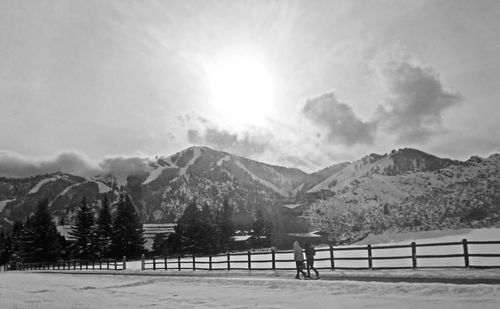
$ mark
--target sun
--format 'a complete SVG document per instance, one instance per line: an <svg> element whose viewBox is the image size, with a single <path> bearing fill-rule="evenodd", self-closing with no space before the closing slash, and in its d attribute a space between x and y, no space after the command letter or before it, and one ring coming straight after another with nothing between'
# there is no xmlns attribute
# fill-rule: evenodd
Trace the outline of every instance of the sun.
<svg viewBox="0 0 500 309"><path fill-rule="evenodd" d="M269 71L262 61L258 57L246 54L241 54L222 58L218 61L207 66L207 75L210 92L210 100L212 107L216 109L217 113L223 116L228 123L234 126L255 125L261 124L269 114L272 108L275 98L275 89L272 77Z"/></svg>

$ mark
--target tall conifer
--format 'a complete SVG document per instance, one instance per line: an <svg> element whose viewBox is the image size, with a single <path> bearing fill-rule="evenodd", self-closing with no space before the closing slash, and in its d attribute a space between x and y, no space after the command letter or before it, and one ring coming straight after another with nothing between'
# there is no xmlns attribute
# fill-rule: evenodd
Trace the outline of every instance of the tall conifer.
<svg viewBox="0 0 500 309"><path fill-rule="evenodd" d="M21 257L26 262L47 262L56 260L59 254L60 245L59 242L59 235L55 223L53 222L48 210L48 200L44 199L38 203L37 209L34 215L28 218L23 228L21 249Z"/></svg>
<svg viewBox="0 0 500 309"><path fill-rule="evenodd" d="M116 212L116 215L113 222L113 234L111 244L111 249L114 256L118 258L123 256L132 257L139 257L144 252L144 248L143 227L138 215L128 195L122 195L119 199Z"/></svg>
<svg viewBox="0 0 500 309"><path fill-rule="evenodd" d="M111 214L109 208L109 204L108 200L107 195L104 195L102 202L102 204L97 221L96 227L97 237L98 237L99 253L100 256L108 256L110 253L111 240L113 235L112 219Z"/></svg>
<svg viewBox="0 0 500 309"><path fill-rule="evenodd" d="M94 227L94 215L89 207L88 207L85 196L80 204L76 215L74 224L69 234L73 237L75 241L74 248L74 252L75 256L84 259L91 259L95 257L97 248L95 228Z"/></svg>

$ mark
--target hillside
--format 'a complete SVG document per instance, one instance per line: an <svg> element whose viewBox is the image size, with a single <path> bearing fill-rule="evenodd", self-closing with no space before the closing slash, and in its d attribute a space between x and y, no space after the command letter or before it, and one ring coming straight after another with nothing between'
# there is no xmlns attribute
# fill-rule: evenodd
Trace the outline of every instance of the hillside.
<svg viewBox="0 0 500 309"><path fill-rule="evenodd" d="M32 213L37 201L42 198L48 198L50 205L50 210L56 218L70 223L73 219L75 207L85 195L93 208L97 208L102 194L107 193L112 201L122 189L130 194L144 222L170 222L179 217L188 201L195 198L199 204L206 203L214 207L221 205L224 197L228 197L235 208L237 220L248 223L256 208L279 206L285 200L293 200L312 186L317 176L312 176L298 169L270 165L227 153L217 151L204 147L192 147L170 156L158 157L143 171L128 177L120 189L117 179L112 175L100 175L91 179L60 173L41 175L24 179L0 178L0 225L11 226L14 220L22 220Z"/></svg>
<svg viewBox="0 0 500 309"><path fill-rule="evenodd" d="M311 209L324 215L333 208L339 211L334 215L343 219L339 221L347 227L343 230L334 232L346 238L358 238L367 233L387 230L408 231L431 230L447 228L486 227L500 225L500 155L493 155L485 159L474 157L464 162L460 162L430 157L430 162L426 161L424 156L418 153L415 159L415 151L401 150L388 155L382 156L369 156L348 166L307 192L313 196L326 191L330 194L319 203L317 199L311 202ZM318 222L316 228L320 227Z"/></svg>
<svg viewBox="0 0 500 309"><path fill-rule="evenodd" d="M390 229L407 230L493 226L499 224L500 154L485 159L474 157L464 162L440 158L414 149L402 149L383 155L371 154L355 162L335 164L312 174L308 174L298 169L270 165L205 147L191 147L173 155L156 157L145 170L119 182L114 175L101 175L90 179L62 173L57 173L18 179L10 178L0 178L0 227L10 228L15 220L22 220L32 213L39 199L48 198L51 211L58 221L72 222L76 207L84 195L92 208L96 209L103 194L107 194L111 201L115 200L121 190L128 191L144 222L170 222L179 217L188 201L194 198L200 204L206 203L213 208L219 207L227 196L235 209L235 223L248 225L256 209L264 209L267 214L279 214L280 206L285 203L306 203L306 216L311 209L322 210L340 205L345 213L344 223L348 232L343 238Z"/></svg>

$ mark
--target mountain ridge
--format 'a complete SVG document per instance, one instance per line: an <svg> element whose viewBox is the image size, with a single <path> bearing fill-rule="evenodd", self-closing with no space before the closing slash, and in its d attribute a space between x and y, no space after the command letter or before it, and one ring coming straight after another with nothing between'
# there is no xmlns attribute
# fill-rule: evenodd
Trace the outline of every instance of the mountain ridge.
<svg viewBox="0 0 500 309"><path fill-rule="evenodd" d="M32 213L38 199L48 198L52 214L60 221L71 222L78 204L83 196L87 197L91 208L98 209L103 194L107 194L110 200L114 200L122 190L129 193L144 222L171 222L180 216L186 204L191 200L217 208L227 196L236 211L235 221L247 226L258 208L269 214L277 211L282 204L292 202L309 204L317 200L332 197L343 199L347 204L367 208L402 203L411 204L412 192L421 192L419 199L433 199L423 195L441 190L437 199L445 196L450 187L459 188L461 181L474 181L474 177L488 174L488 186L497 187L499 154L495 154L485 159L474 156L465 161L440 158L416 149L404 148L382 155L372 153L356 161L339 163L312 173L307 173L297 168L271 165L206 147L193 146L169 156L160 156L150 162L147 168L141 172L128 176L122 187L114 175L100 175L88 178L62 173L54 173L24 178L10 178L0 177L0 225L8 228L17 220L23 220ZM426 179L436 179L437 188L427 184ZM479 166L483 174L473 174L474 166ZM496 200L496 195L492 193L492 200Z"/></svg>

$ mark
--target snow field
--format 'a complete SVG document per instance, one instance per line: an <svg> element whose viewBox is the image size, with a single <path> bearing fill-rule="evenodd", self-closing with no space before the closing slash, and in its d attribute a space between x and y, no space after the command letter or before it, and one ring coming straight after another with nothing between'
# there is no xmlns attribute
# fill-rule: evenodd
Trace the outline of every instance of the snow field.
<svg viewBox="0 0 500 309"><path fill-rule="evenodd" d="M91 274L82 275L53 273L49 274L22 272L1 272L0 277L0 308L49 308L53 309L64 308L224 308L355 308L454 308L497 308L500 304L500 285L459 285L434 283L428 284L313 280L304 281L287 278L227 278L199 277L95 275Z"/></svg>

